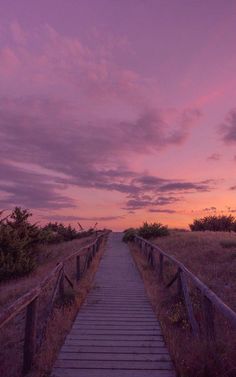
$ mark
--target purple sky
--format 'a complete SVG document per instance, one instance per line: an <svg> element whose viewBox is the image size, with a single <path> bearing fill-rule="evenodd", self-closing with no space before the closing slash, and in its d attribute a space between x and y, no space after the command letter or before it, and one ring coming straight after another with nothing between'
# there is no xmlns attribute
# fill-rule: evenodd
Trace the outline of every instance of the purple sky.
<svg viewBox="0 0 236 377"><path fill-rule="evenodd" d="M0 207L8 209L17 204L30 208L42 222L51 219L73 222L78 217L87 227L97 220L100 226L109 226L115 229L139 225L143 220L164 222L172 226L186 226L195 217L214 212L234 213L236 209L236 42L236 1L142 0L37 0L0 1L0 133L1 141L0 160L1 166Z"/></svg>

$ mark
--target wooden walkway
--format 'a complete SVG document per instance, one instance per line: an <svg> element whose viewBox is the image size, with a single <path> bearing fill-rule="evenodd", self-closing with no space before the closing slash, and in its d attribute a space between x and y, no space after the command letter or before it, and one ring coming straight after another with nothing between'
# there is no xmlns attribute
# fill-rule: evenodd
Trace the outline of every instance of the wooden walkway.
<svg viewBox="0 0 236 377"><path fill-rule="evenodd" d="M142 281L133 261L127 246L121 241L122 233L110 233L105 253L95 277L94 286L90 292L71 329L59 354L52 373L52 377L175 377L173 366L162 336L160 326L153 312L146 295Z"/></svg>

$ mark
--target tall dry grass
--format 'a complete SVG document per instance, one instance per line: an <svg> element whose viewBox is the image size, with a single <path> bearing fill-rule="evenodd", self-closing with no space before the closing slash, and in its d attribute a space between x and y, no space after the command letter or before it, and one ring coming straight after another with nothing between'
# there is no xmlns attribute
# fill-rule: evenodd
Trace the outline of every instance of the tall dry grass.
<svg viewBox="0 0 236 377"><path fill-rule="evenodd" d="M227 304L234 310L236 310L236 233L222 232L179 232L172 231L168 237L156 239L152 242L156 244L165 251L174 256L188 268L222 299ZM232 247L224 247L227 244Z"/></svg>
<svg viewBox="0 0 236 377"><path fill-rule="evenodd" d="M37 246L37 268L33 272L26 276L6 281L0 283L0 308L21 296L39 283L55 266L67 256L89 243L94 239L95 239L95 235L81 239L74 240L56 244L48 245L43 245Z"/></svg>
<svg viewBox="0 0 236 377"><path fill-rule="evenodd" d="M235 331L232 327L219 313L215 312L216 336L216 340L209 343L207 343L204 335L203 320L201 308L201 301L198 293L190 284L190 292L192 299L195 316L200 326L201 334L200 338L193 338L187 316L186 310L181 297L177 293L177 287L175 284L169 289L164 287L171 279L176 271L167 260L164 265L164 284L158 282L157 271L150 268L146 259L137 247L131 244L131 252L145 284L146 290L152 304L155 313L161 324L164 336L166 342L175 365L179 377L236 377L236 337ZM223 282L228 282L231 278L231 266L229 261L233 258L229 256L234 253L232 249L225 257L220 254L226 250L221 250L220 243L222 239L231 239L233 236L226 234L196 234L181 232L178 233L174 232L168 237L156 240L156 243L166 251L170 251L199 277L204 277L204 283L211 282L211 285L220 292L220 288ZM230 291L224 285L223 289L227 292L227 302L232 305L235 293ZM210 254L212 258L208 264L206 263ZM221 292L221 296L224 300L224 293ZM231 283L233 287L235 275ZM216 260L213 260L213 255L216 255ZM215 266L212 273L212 263ZM227 273L229 270L229 276L227 281Z"/></svg>

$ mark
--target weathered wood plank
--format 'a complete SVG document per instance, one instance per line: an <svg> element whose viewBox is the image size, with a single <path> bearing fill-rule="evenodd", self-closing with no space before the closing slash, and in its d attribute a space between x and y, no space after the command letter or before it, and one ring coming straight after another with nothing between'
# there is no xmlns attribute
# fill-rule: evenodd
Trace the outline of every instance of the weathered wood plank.
<svg viewBox="0 0 236 377"><path fill-rule="evenodd" d="M90 361L84 360L57 360L54 367L61 368L87 369L115 369L122 370L120 369L131 370L140 370L144 369L155 370L172 370L172 364L168 361L146 361L148 362L142 361L132 361L123 360L117 361L109 360L105 361L101 360L88 360Z"/></svg>
<svg viewBox="0 0 236 377"><path fill-rule="evenodd" d="M60 360L76 360L91 361L89 360L98 361L143 361L147 362L151 361L155 362L164 361L170 361L170 356L167 354L162 354L158 353L158 354L141 353L137 354L133 353L111 353L91 353L91 352L80 354L82 353L74 352L60 352L58 358Z"/></svg>
<svg viewBox="0 0 236 377"><path fill-rule="evenodd" d="M92 340L72 339L66 339L65 343L63 344L67 345L88 346L88 345L93 346L112 346L116 345L116 346L145 347L153 347L164 346L164 342L163 341L159 341L151 340L153 341L147 340L115 340L117 341L111 340Z"/></svg>
<svg viewBox="0 0 236 377"><path fill-rule="evenodd" d="M146 329L132 328L134 329L126 328L127 329L117 328L118 329L111 328L107 329L107 328L100 329L94 328L96 329L82 328L73 328L71 332L71 334L80 336L81 335L92 335L96 336L97 335L104 335L102 336L111 335L138 335L136 336L147 335L153 336L157 335L161 336L161 330L159 329Z"/></svg>
<svg viewBox="0 0 236 377"><path fill-rule="evenodd" d="M128 340L135 341L162 341L163 339L162 335L154 335L156 334L151 335L147 334L148 335L142 334L128 334L122 335L114 333L112 334L86 334L70 333L67 337L68 342L71 340L83 340L108 341L110 340L115 342L118 341L124 341Z"/></svg>
<svg viewBox="0 0 236 377"><path fill-rule="evenodd" d="M52 377L175 377L174 371L168 370L169 371L163 370L135 370L135 375L132 370L115 370L110 369L110 370L106 369L104 374L104 370L93 369L86 369L80 370L78 375L78 369L66 368L60 369L62 368L55 368L52 373Z"/></svg>
<svg viewBox="0 0 236 377"><path fill-rule="evenodd" d="M114 346L116 345L108 346L94 346L96 345L91 346L65 345L65 343L61 349L61 352L73 352L80 353L82 358L82 353L91 353L89 354L98 353L104 353L127 354L135 354L133 355L142 354L147 354L151 355L156 354L154 355L163 354L167 354L169 355L168 351L164 344L162 344L158 346L147 346L149 347L139 346L141 347L135 346L130 347L128 346Z"/></svg>
<svg viewBox="0 0 236 377"><path fill-rule="evenodd" d="M72 329L87 329L91 330L96 329L100 330L105 329L112 329L117 330L115 329L120 329L124 330L127 329L134 330L132 329L139 330L150 330L154 331L157 330L161 330L160 326L157 325L159 324L152 323L146 322L148 323L136 322L127 322L129 323L123 322L109 322L105 321L99 322L82 322L82 321L79 323L75 323L72 327Z"/></svg>

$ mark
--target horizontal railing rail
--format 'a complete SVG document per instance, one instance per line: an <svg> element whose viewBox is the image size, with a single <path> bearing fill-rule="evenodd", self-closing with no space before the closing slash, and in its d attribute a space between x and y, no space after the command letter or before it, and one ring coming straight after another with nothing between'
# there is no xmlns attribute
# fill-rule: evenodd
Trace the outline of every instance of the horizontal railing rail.
<svg viewBox="0 0 236 377"><path fill-rule="evenodd" d="M178 288L178 293L182 295L185 305L190 325L194 336L199 336L199 327L194 315L194 312L191 297L188 284L188 278L197 289L198 289L201 294L202 302L202 307L204 315L206 335L208 340L215 339L214 312L216 308L236 329L236 313L227 305L205 284L198 278L193 273L174 257L170 255L154 244L136 235L135 234L134 241L147 258L150 266L158 270L159 280L163 283L164 271L164 259L166 259L174 265L177 269L176 273L168 284L166 284L166 288L169 288L176 281ZM159 258L159 262L157 263L153 253L158 253Z"/></svg>
<svg viewBox="0 0 236 377"><path fill-rule="evenodd" d="M47 308L47 314L44 325L44 329L41 333L41 341L38 343L41 344L43 339L42 335L44 335L49 318L52 311L55 300L58 294L63 298L65 293L64 286L65 280L73 289L74 285L66 273L66 262L74 258L76 259L75 267L77 284L89 267L94 257L99 250L102 241L106 238L108 231L105 231L98 235L94 241L89 244L84 246L61 261L40 283L40 284L33 288L28 292L24 294L12 303L5 307L0 312L0 329L18 315L21 311L26 310L25 328L22 375L26 374L31 368L36 351L37 345L36 326L37 328L37 316L38 300L44 288L54 279L56 280L50 302ZM81 260L84 255L84 263L81 263Z"/></svg>

